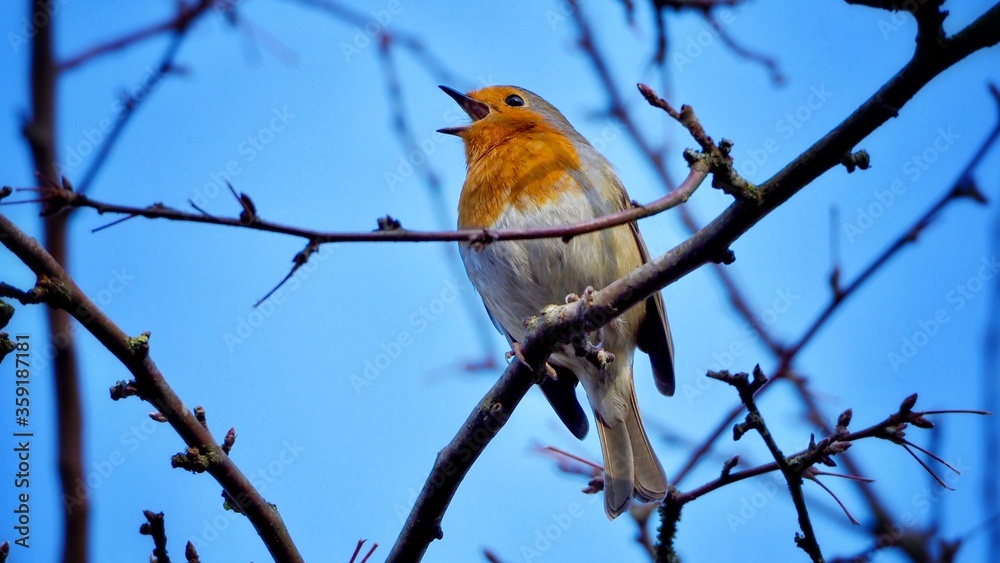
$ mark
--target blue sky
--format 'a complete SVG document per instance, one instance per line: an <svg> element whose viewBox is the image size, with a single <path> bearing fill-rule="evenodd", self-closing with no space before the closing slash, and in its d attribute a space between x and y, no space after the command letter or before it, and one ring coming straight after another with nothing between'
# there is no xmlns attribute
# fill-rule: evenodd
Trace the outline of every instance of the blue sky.
<svg viewBox="0 0 1000 563"><path fill-rule="evenodd" d="M85 210L72 220L71 271L79 284L129 334L151 331L152 356L186 404L206 407L210 427L220 439L231 426L239 433L232 457L278 507L306 560L347 560L359 537L379 542L376 559L385 557L434 459L502 369L467 372L461 366L490 354L499 364L506 347L499 333L481 337L485 315L449 244L327 245L283 292L256 310L251 305L284 276L301 241L253 231L135 219L92 235L110 219ZM253 199L266 219L324 230L369 231L387 213L412 229L451 226L465 169L460 141L434 132L459 120L453 102L435 87L441 81L404 51L396 55L410 127L425 150L416 156L397 144L377 47L364 30L297 3L258 0L239 6L257 41L213 13L194 28L177 58L184 75L168 77L144 102L91 189L92 197L125 204L186 206L189 198L211 213L236 215L240 209L220 184L226 178ZM686 133L642 101L633 84L647 80L672 102L693 104L709 135L733 139L736 168L760 183L839 123L909 59L915 28L910 19L844 3L754 2L730 12L723 27L745 45L776 57L787 83L776 88L763 68L735 56L698 16L668 16L673 57L667 63L669 89L649 63L655 31L644 3L630 27L619 3L583 2L616 81L649 136L670 140L669 168L681 178ZM950 187L998 118L986 82L1000 83L996 49L975 55L945 73L859 146L872 153L872 169L849 175L841 168L828 172L737 241L732 271L777 337L794 340L826 304L833 232L844 279L851 279ZM925 408L980 408L983 336L996 281L980 279L996 253L997 207L958 201L837 313L799 360L829 418L852 406L856 428L878 421L915 390ZM466 478L443 523L445 539L428 550L427 561L475 561L486 546L508 561L644 560L628 517L608 523L599 498L579 494L585 482L559 472L532 448L550 444L598 460L597 437L577 443L534 390ZM79 331L94 560L145 558L153 543L137 533L144 509L165 512L172 553L194 539L204 561L266 561L267 552L247 521L223 511L216 482L169 468L169 457L184 446L172 429L148 420L149 405L136 400L109 402L107 387L128 374L91 336ZM633 199L649 202L664 192L619 124L600 115L607 103L599 82L575 46L575 29L562 2L460 3L442 9L400 0L356 5L370 23L389 13L388 30L418 35L451 72L450 87L519 84L548 99L616 165ZM704 268L665 289L676 348L679 393L669 400L656 394L645 357L636 358L637 389L649 429L684 439L655 442L668 474L675 475L693 448L736 402L735 392L704 377L706 369L772 369L775 362L734 316L716 278ZM886 443L863 442L852 449L902 523L925 522L942 506L946 535L962 535L985 519L979 480L996 466L983 460L977 417L940 419L940 454L964 470L949 493L938 491L905 452ZM768 476L725 488L686 507L677 546L690 560L782 560L802 557L792 542L796 518L781 485ZM73 71L59 83L59 149L65 175L78 181L122 92L142 88L168 40L159 38ZM30 334L39 349L33 380L32 548L14 561L52 561L60 544L53 391L45 366L43 310L20 307L8 332ZM8 87L0 90L0 184L33 185L29 154L19 132L28 104L27 49L16 41L27 13L20 9L0 13L1 57ZM167 17L174 3L67 3L57 15L57 52L65 58L107 38ZM867 545L819 488L807 486L820 540L828 556L852 554ZM810 432L789 388L778 387L761 400L763 412L787 452L806 446ZM676 211L640 223L651 253L662 254L685 238ZM730 202L706 184L688 204L696 217L707 222ZM1000 151L993 150L978 171L979 186L992 201L1000 197ZM958 31L992 3L950 1L948 30ZM738 443L720 442L720 452L764 463L768 453L753 435ZM34 277L8 254L0 252L2 281L29 288ZM429 169L441 177L447 218L442 226L421 175ZM34 206L4 206L2 212L36 237L41 228ZM891 361L936 316L945 320L905 364ZM826 480L858 516L864 507L847 482ZM718 475L719 462L713 460L683 482L688 489ZM960 561L985 561L982 533L961 552ZM554 523L569 521L547 545L537 539ZM11 512L3 511L0 529L10 535ZM930 435L912 430L909 437L926 446ZM3 385L0 398L8 405L14 386ZM2 506L14 495L5 477Z"/></svg>

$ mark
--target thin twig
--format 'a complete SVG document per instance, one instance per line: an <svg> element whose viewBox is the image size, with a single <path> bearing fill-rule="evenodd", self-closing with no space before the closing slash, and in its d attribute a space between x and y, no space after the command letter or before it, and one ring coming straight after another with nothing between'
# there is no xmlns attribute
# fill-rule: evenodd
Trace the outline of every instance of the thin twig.
<svg viewBox="0 0 1000 563"><path fill-rule="evenodd" d="M188 7L183 2L179 3L178 12L171 27L173 34L170 41L153 73L140 87L137 94L129 93L126 96L112 128L106 136L77 183L80 193L87 193L110 155L132 117L143 102L149 99L153 91L174 68L174 62L178 52L189 31L197 19L206 13L213 4L213 0L199 0L194 6Z"/></svg>
<svg viewBox="0 0 1000 563"><path fill-rule="evenodd" d="M176 13L165 20L125 34L120 37L92 46L60 63L58 67L59 72L66 72L105 55L117 52L167 32L185 29L208 8L213 5L214 1L200 0L195 4L190 6L182 1L176 3L178 9Z"/></svg>
<svg viewBox="0 0 1000 563"><path fill-rule="evenodd" d="M148 535L152 537L154 542L154 549L150 558L150 563L170 563L170 559L167 552L167 540L165 532L164 516L163 512L155 513L149 510L144 510L143 513L147 521L140 526L140 535Z"/></svg>
<svg viewBox="0 0 1000 563"><path fill-rule="evenodd" d="M904 230L902 234L846 285L834 290L830 301L811 323L798 340L786 348L770 343L774 341L772 337L762 338L779 359L781 364L765 389L769 388L771 382L784 378L792 372L793 361L832 317L834 312L838 309L861 287L890 262L895 255L915 241L932 219L938 216L949 204L965 199L981 202L986 200L973 184L966 181L976 169L983 158L1000 137L1000 117L997 124L960 174L958 180L923 214ZM734 408L718 423L684 464L672 481L676 484L682 481L700 462L743 410L742 404ZM742 299L736 284L723 282L733 300ZM734 307L750 323L755 319L746 305ZM758 333L767 334L761 326Z"/></svg>
<svg viewBox="0 0 1000 563"><path fill-rule="evenodd" d="M412 128L404 99L403 85L393 51L400 46L396 36L388 32L384 32L383 38L379 42L379 60L388 97L395 137L400 148L408 155L422 151ZM495 368L495 329L483 313L482 301L471 292L461 292L460 297L463 307L473 326L482 349L482 358L465 362L467 366L481 366L485 369ZM429 198L438 229L447 229L455 220L450 209L440 177L429 161L425 160L422 164L413 166L421 177ZM455 279L464 276L464 269L454 246L441 247L448 266ZM448 75L441 73L439 68L424 64L438 81L448 81Z"/></svg>
<svg viewBox="0 0 1000 563"><path fill-rule="evenodd" d="M707 175L707 167L698 164L692 166L688 178L673 192L648 204L634 207L615 213L569 225L516 229L474 229L447 231L423 231L406 229L399 225L367 232L326 232L285 225L260 219L248 223L242 219L207 215L203 210L196 213L182 211L157 204L143 208L97 201L85 195L64 188L48 188L48 197L44 200L54 210L65 208L92 208L101 213L112 213L139 216L147 218L228 226L295 236L321 244L347 242L465 242L474 245L487 245L497 241L551 238L561 238L566 242L577 236L625 224L663 212L687 201Z"/></svg>
<svg viewBox="0 0 1000 563"><path fill-rule="evenodd" d="M799 464L795 467L789 462L771 434L754 400L754 393L761 388L767 380L759 366L755 366L751 381L745 373L731 375L727 372L709 372L708 376L725 382L735 387L748 413L744 422L737 425L734 429L734 439L738 440L745 431L753 429L758 432L777 464L788 486L798 517L801 534L796 536L796 544L810 556L814 563L822 563L824 559L809 516L802 487L803 473L810 465Z"/></svg>

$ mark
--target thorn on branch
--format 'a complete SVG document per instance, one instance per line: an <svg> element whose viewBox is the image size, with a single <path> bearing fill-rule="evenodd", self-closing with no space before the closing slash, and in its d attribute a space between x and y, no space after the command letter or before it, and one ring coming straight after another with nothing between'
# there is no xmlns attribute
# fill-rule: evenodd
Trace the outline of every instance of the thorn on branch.
<svg viewBox="0 0 1000 563"><path fill-rule="evenodd" d="M114 220L109 223L102 225L92 229L90 233L96 233L122 223L139 216L135 214L131 214L124 217ZM155 203L146 209L166 209L166 207L161 203Z"/></svg>
<svg viewBox="0 0 1000 563"><path fill-rule="evenodd" d="M242 209L239 217L242 224L247 225L253 224L259 222L260 218L257 214L256 207L249 196L245 193L237 193L231 183L227 181L227 185L231 193L240 205Z"/></svg>
<svg viewBox="0 0 1000 563"><path fill-rule="evenodd" d="M274 287L254 304L255 309L277 292L302 266L306 264L311 256L315 253L319 251L320 243L318 239L310 239L304 249L296 254L293 258L293 266L283 279Z"/></svg>
<svg viewBox="0 0 1000 563"><path fill-rule="evenodd" d="M870 154L865 150L863 149L853 153L848 153L843 156L840 162L846 167L848 173L853 173L855 169L866 170L870 167Z"/></svg>
<svg viewBox="0 0 1000 563"><path fill-rule="evenodd" d="M980 191L977 184L971 174L966 174L959 179L956 183L948 197L951 199L969 198L981 204L986 205L988 201L984 194Z"/></svg>
<svg viewBox="0 0 1000 563"><path fill-rule="evenodd" d="M193 200L189 199L188 201L189 205L205 217L214 218L215 216L209 213L205 210L196 204Z"/></svg>

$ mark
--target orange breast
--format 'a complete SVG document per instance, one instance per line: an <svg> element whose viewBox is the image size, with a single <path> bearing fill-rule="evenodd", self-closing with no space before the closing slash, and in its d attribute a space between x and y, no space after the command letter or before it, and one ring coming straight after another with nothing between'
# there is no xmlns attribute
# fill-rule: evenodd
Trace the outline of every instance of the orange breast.
<svg viewBox="0 0 1000 563"><path fill-rule="evenodd" d="M467 178L462 191L459 204L459 229L490 228L508 207L521 208L534 205L541 205L554 200L574 183L564 181L567 173L580 169L580 157L571 141L563 135L551 129L536 129L499 143L469 164Z"/></svg>

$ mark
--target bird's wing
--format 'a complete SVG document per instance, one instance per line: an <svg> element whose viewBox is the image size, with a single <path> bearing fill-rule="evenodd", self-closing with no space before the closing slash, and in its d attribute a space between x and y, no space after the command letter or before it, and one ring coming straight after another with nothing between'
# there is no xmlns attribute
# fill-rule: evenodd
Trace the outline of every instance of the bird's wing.
<svg viewBox="0 0 1000 563"><path fill-rule="evenodd" d="M649 356L657 389L666 396L673 396L675 389L675 378L673 362L674 350L672 338L661 292L657 290L645 303L646 313L638 331L637 340L638 347ZM640 251L642 259L644 264L650 261L650 255L635 221L629 225Z"/></svg>
<svg viewBox="0 0 1000 563"><path fill-rule="evenodd" d="M553 365L558 378L545 377L539 384L544 395L560 419L573 435L583 441L589 430L589 421L577 398L575 390L579 381L575 374L570 370L561 366ZM511 346L516 342L509 333L505 330L484 302L489 318L500 333L504 335Z"/></svg>
<svg viewBox="0 0 1000 563"><path fill-rule="evenodd" d="M581 440L585 438L589 430L589 423L587 417L578 400L575 390L578 383L578 377L570 370L558 365L552 365L557 375L555 379L546 376L539 385L546 398L561 420L574 436Z"/></svg>
<svg viewBox="0 0 1000 563"><path fill-rule="evenodd" d="M671 396L675 393L675 378L673 362L674 352L672 338L661 292L657 291L646 300L644 318L637 334L637 346L650 357L656 388L664 395ZM623 210L632 207L632 203L622 183L609 163L603 169L606 179L616 187L619 197L619 209ZM636 222L632 221L629 226L640 252L643 265L650 261L650 255Z"/></svg>

